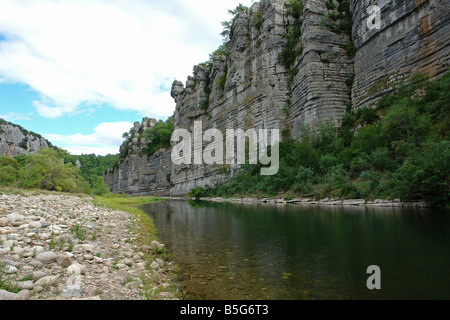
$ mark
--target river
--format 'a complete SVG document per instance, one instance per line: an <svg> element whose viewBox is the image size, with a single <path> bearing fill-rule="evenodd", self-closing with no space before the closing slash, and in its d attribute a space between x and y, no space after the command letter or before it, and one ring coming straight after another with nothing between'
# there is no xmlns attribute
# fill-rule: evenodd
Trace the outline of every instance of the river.
<svg viewBox="0 0 450 320"><path fill-rule="evenodd" d="M412 209L301 205L252 205L224 203L176 201L172 200L140 206L153 220L158 230L160 238L173 253L173 259L181 268L179 281L188 300L263 300L362 299L450 299L450 211L445 209ZM380 266L381 290L368 290L367 279L372 275L367 273L367 268L372 265Z"/></svg>

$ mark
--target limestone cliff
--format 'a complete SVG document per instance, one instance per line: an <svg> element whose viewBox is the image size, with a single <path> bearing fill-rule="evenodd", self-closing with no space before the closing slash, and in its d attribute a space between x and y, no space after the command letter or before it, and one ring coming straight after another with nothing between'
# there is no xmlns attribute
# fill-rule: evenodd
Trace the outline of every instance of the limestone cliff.
<svg viewBox="0 0 450 320"><path fill-rule="evenodd" d="M412 75L418 72L426 73L432 80L442 75L448 70L450 63L450 8L448 0L385 0L381 1L359 0L352 0L353 28L353 35L357 49L357 53L354 60L355 72L355 81L352 94L354 108L371 105L382 95L391 89L393 84L400 80L406 80ZM367 11L368 7L377 2L381 10L381 29L368 29L366 22L369 15Z"/></svg>
<svg viewBox="0 0 450 320"><path fill-rule="evenodd" d="M29 131L25 129L20 126L13 124L2 119L0 119L0 156L13 156L24 153L29 152L34 152L39 150L42 148L48 148L51 144L45 139L39 135L35 133Z"/></svg>
<svg viewBox="0 0 450 320"><path fill-rule="evenodd" d="M170 180L171 165L170 150L160 150L150 157L143 154L143 149L145 140L140 137L145 130L154 126L157 121L154 119L143 118L142 123L135 122L132 131L134 134L125 141L120 150L121 154L121 161L118 166L114 168L110 168L104 176L104 180L112 192L117 193L126 193L136 195L144 195L150 193L166 192L171 187Z"/></svg>
<svg viewBox="0 0 450 320"><path fill-rule="evenodd" d="M192 132L194 121L202 121L203 129L216 128L225 133L226 129L280 129L284 138L297 139L301 125L315 126L329 119L338 125L349 106L355 109L372 105L384 93L390 90L397 80L407 80L413 74L420 71L433 78L441 75L447 70L450 57L450 11L446 0L418 0L412 1L390 0L261 0L246 11L239 13L234 19L227 48L228 55L215 55L210 64L201 64L194 67L194 74L188 78L186 83L174 81L171 94L175 101L174 129L183 128ZM234 165L171 165L170 150L163 150L148 159L138 157L136 153L131 153L115 171L105 176L105 181L114 192L141 194L157 191L176 195L185 194L193 187L207 185L238 168ZM380 7L381 29L370 29L367 23L371 13L367 10L371 4ZM139 141L134 141L126 148L138 148Z"/></svg>

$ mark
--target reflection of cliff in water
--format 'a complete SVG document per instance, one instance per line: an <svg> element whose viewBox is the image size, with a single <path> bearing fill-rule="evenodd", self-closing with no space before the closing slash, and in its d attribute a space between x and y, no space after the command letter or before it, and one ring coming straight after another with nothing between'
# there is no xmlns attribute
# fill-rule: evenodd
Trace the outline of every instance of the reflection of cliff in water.
<svg viewBox="0 0 450 320"><path fill-rule="evenodd" d="M202 203L178 201L166 201L142 207L155 222L162 240L173 253L173 258L181 267L182 282L190 298L199 299L364 299L450 298L447 287L450 281L447 271L450 266L450 257L446 254L450 239L450 219L447 211L386 208L341 207L244 205L225 203ZM381 291L371 291L366 288L367 267L374 264L381 266L383 287Z"/></svg>

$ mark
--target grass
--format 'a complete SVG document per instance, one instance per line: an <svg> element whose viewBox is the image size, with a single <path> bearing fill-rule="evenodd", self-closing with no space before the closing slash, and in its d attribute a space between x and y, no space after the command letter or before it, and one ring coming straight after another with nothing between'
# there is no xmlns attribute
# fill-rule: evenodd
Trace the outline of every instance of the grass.
<svg viewBox="0 0 450 320"><path fill-rule="evenodd" d="M135 207L140 205L162 201L162 199L160 198L150 196L138 197L116 196L95 196L93 202L95 205L102 206L115 210L124 211L133 214L137 218L138 222L134 227L135 230L138 236L138 241L140 245L150 245L152 241L159 241L156 228L151 218L142 211Z"/></svg>
<svg viewBox="0 0 450 320"><path fill-rule="evenodd" d="M12 279L12 275L8 274L7 275L6 269L7 267L5 263L0 263L0 289L8 291L8 292L17 293L21 290L15 285L15 281Z"/></svg>
<svg viewBox="0 0 450 320"><path fill-rule="evenodd" d="M152 219L141 210L136 207L140 205L162 201L165 201L160 198L151 196L137 197L110 195L104 196L95 196L93 202L96 206L103 206L110 209L122 211L130 213L136 218L130 227L134 234L136 234L137 245L142 248L150 246L152 241L159 241L158 233ZM151 262L158 258L171 263L171 253L165 250L161 251L156 251L140 250L144 255L144 260L147 261L147 266L150 266ZM154 290L154 283L158 281L157 279L151 279L140 277L144 284L144 296L150 300L158 299L159 290ZM163 291L171 292L173 297L182 298L173 281L170 286ZM165 271L170 278L175 279L176 277L177 266L172 266L171 270Z"/></svg>

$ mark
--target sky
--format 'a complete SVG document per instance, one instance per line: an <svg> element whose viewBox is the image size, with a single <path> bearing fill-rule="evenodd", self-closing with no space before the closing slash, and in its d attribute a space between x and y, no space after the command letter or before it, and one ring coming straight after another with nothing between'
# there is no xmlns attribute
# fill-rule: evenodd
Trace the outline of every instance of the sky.
<svg viewBox="0 0 450 320"><path fill-rule="evenodd" d="M186 81L195 65L208 60L209 56L222 42L222 21L231 20L228 9L233 9L240 3L251 7L252 0L228 0L222 1L198 0L0 0L0 117L42 135L53 144L74 154L117 154L123 140L122 134L129 131L135 121L141 122L143 117L165 120L174 114L175 103L169 93L174 80Z"/></svg>

